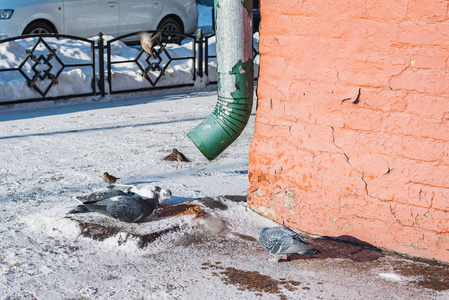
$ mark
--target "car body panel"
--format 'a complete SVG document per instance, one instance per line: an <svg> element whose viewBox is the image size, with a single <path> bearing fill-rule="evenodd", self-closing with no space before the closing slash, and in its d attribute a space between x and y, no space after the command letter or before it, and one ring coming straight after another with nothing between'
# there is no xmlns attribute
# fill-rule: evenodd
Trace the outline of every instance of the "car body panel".
<svg viewBox="0 0 449 300"><path fill-rule="evenodd" d="M0 19L0 35L13 36L19 36L23 34L26 27L35 20L44 20L56 29L57 33L73 35L87 38L97 35L101 32L106 35L116 36L139 31L155 30L164 17L174 15L182 21L185 32L190 34L197 30L198 12L195 0L67 0L0 0L0 9L14 9L11 19Z"/></svg>
<svg viewBox="0 0 449 300"><path fill-rule="evenodd" d="M173 0L169 1L163 1L163 14L161 20L166 17L170 15L176 15L180 17L183 23L184 31L186 33L191 34L196 31L198 22L198 11L197 6L195 1L185 0ZM183 13L184 9L187 12Z"/></svg>
<svg viewBox="0 0 449 300"><path fill-rule="evenodd" d="M12 1L0 0L0 9L14 9L14 11L11 18L7 20L0 19L0 34L10 36L18 36L22 35L25 28L32 22L39 19L47 20L52 23L58 32L61 33L62 29L63 20L62 1L44 1L46 0L36 1L16 0Z"/></svg>
<svg viewBox="0 0 449 300"><path fill-rule="evenodd" d="M78 36L89 37L97 35L100 32L107 35L116 36L118 31L119 13L119 5L118 0L64 0L64 26L63 33Z"/></svg>
<svg viewBox="0 0 449 300"><path fill-rule="evenodd" d="M136 31L136 28L140 28L140 30L150 30L156 28L160 20L160 16L162 9L163 5L163 1L159 0L149 0L145 1L139 0L130 0L126 1L126 2L122 0L120 3L119 16L118 35L121 35Z"/></svg>

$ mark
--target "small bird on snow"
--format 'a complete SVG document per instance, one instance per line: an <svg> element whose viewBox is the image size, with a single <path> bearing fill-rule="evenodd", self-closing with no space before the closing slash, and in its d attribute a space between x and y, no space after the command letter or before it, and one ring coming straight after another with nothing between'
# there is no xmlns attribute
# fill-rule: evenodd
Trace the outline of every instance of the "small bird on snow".
<svg viewBox="0 0 449 300"><path fill-rule="evenodd" d="M117 189L110 189L102 191L94 192L85 196L72 197L76 200L81 203L81 207L84 207L91 211L97 212L106 216L117 219L124 222L129 222L136 223L142 221L152 213L159 205L159 200L155 198L150 198L144 199L138 195L126 193ZM164 193L160 198L165 198Z"/></svg>
<svg viewBox="0 0 449 300"><path fill-rule="evenodd" d="M121 179L116 177L115 177L111 175L107 172L104 172L103 174L103 178L104 182L108 183L109 184L115 184L118 179Z"/></svg>
<svg viewBox="0 0 449 300"><path fill-rule="evenodd" d="M190 160L189 159L185 157L185 155L180 152L175 148L173 148L172 151L172 153L165 157L164 156L164 160L173 161L177 161L176 169L178 168L178 164L181 163L181 169L182 167L182 162L190 162Z"/></svg>
<svg viewBox="0 0 449 300"><path fill-rule="evenodd" d="M280 259L286 256L289 258L289 256L295 253L298 253L304 256L310 256L315 254L319 252L318 250L314 249L314 247L306 242L298 235L292 230L284 226L279 226L277 227L269 228L263 227L258 230L259 234L259 239L263 248L272 255L276 262L279 262Z"/></svg>
<svg viewBox="0 0 449 300"><path fill-rule="evenodd" d="M155 58L153 51L153 47L157 38L161 35L161 32L159 32L155 34L152 36L150 36L150 34L146 32L141 32L140 35L140 42L142 47L147 54L147 59L150 55L152 59L156 59Z"/></svg>

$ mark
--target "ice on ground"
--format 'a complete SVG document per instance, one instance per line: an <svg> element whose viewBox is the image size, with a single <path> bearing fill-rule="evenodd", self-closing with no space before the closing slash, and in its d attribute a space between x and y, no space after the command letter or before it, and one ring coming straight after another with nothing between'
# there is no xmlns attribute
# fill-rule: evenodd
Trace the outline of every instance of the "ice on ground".
<svg viewBox="0 0 449 300"><path fill-rule="evenodd" d="M380 273L378 274L381 278L391 281L401 281L401 277L399 275L391 273Z"/></svg>

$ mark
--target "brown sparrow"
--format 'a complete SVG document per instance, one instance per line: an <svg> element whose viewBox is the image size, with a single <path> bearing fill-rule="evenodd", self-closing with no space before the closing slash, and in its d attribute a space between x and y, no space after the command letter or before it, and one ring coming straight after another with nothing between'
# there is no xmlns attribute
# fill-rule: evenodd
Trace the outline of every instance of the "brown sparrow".
<svg viewBox="0 0 449 300"><path fill-rule="evenodd" d="M115 184L118 179L121 179L116 177L115 177L111 175L106 172L104 172L103 175L103 179L106 183L111 184Z"/></svg>
<svg viewBox="0 0 449 300"><path fill-rule="evenodd" d="M165 157L164 160L175 161L177 161L176 169L178 168L178 164L183 162L190 162L190 160L189 159L185 157L185 155L180 152L175 148L173 148L172 153ZM182 168L182 164L181 163L181 168Z"/></svg>

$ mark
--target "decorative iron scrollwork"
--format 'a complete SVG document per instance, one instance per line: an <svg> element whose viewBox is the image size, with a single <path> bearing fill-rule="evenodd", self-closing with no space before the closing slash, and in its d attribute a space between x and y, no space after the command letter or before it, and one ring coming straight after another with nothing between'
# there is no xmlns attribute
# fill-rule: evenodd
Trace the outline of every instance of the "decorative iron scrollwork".
<svg viewBox="0 0 449 300"><path fill-rule="evenodd" d="M58 78L64 68L64 64L58 56L57 53L57 49L51 48L43 38L39 37L34 47L30 50L26 50L27 55L24 60L20 65L18 69L19 71L26 80L29 87L32 88L42 96L45 97L48 92L54 84L58 84ZM46 81L47 78L50 81Z"/></svg>
<svg viewBox="0 0 449 300"><path fill-rule="evenodd" d="M147 55L144 61L146 65L145 69L138 60L145 54L143 48L140 52L135 62L142 71L141 76L145 78L153 86L155 86L161 77L165 75L165 70L169 65L172 59L168 52L167 53L166 48L163 44L158 47L157 46L152 48L154 57L153 59L150 55ZM151 79L150 75L154 75L155 79Z"/></svg>

